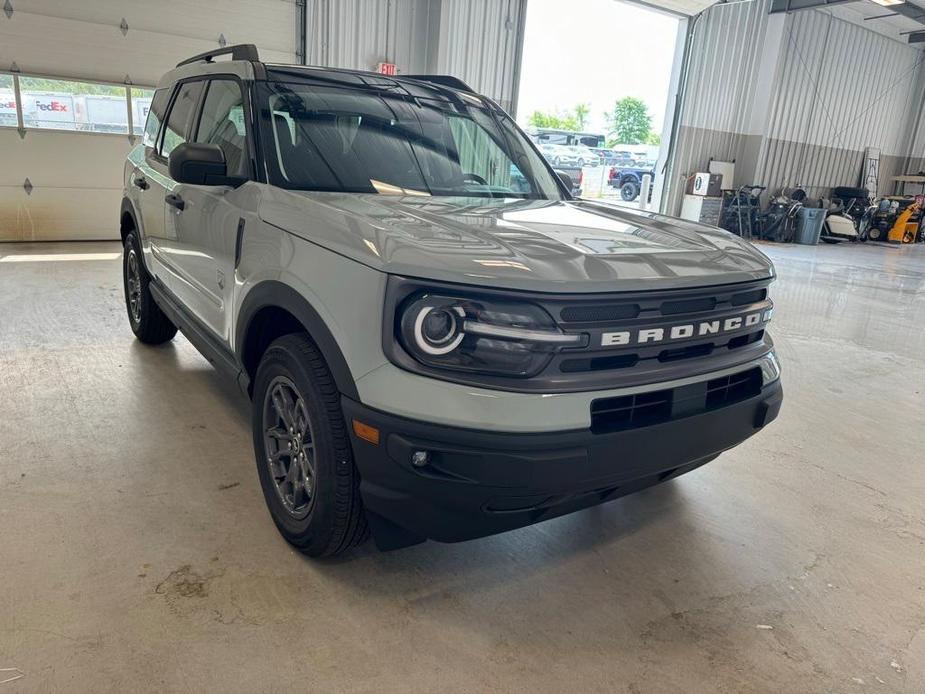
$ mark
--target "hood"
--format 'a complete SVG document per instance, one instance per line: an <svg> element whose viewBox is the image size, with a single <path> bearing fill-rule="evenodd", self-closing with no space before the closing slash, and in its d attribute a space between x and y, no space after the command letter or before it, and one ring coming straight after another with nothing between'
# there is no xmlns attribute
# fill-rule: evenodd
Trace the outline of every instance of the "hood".
<svg viewBox="0 0 925 694"><path fill-rule="evenodd" d="M770 278L774 273L770 261L751 245L726 231L670 217L597 202L414 196L291 191L267 186L258 210L263 221L383 272L424 279L534 291L584 293L709 286Z"/></svg>

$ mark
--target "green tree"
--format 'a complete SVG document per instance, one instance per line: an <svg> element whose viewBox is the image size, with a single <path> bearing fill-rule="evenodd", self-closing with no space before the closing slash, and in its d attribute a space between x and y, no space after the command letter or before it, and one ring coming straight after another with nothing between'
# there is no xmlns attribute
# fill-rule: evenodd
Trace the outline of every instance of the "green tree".
<svg viewBox="0 0 925 694"><path fill-rule="evenodd" d="M645 103L636 97L624 97L616 102L613 110L605 113L605 118L609 135L613 144L644 144L650 135L652 118Z"/></svg>
<svg viewBox="0 0 925 694"><path fill-rule="evenodd" d="M590 112L590 106L586 103L579 103L574 107L573 112L577 127L578 130L586 130L588 123L588 119Z"/></svg>
<svg viewBox="0 0 925 694"><path fill-rule="evenodd" d="M645 144L649 145L660 146L661 144L661 135L652 131L650 131L646 137Z"/></svg>
<svg viewBox="0 0 925 694"><path fill-rule="evenodd" d="M125 87L110 85L104 85L64 80L57 80L24 76L20 78L21 90L25 92L53 92L71 94L87 94L94 95L125 96Z"/></svg>
<svg viewBox="0 0 925 694"><path fill-rule="evenodd" d="M538 111L534 111L530 116L528 120L529 125L538 128L551 128L567 130L578 130L578 125L573 113L549 113Z"/></svg>

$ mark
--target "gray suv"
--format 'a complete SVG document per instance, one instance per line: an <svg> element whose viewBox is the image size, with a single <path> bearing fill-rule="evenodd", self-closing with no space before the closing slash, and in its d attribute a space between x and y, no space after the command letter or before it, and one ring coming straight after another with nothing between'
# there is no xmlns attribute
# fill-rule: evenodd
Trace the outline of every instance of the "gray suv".
<svg viewBox="0 0 925 694"><path fill-rule="evenodd" d="M142 343L164 343L180 329L211 363L234 378L252 402L253 439L258 475L271 517L287 541L311 556L335 555L372 534L379 548L391 549L426 540L458 541L517 528L612 499L688 472L756 433L778 415L782 397L778 363L768 333L773 266L759 251L725 231L650 213L573 198L528 138L496 104L447 76L386 76L365 72L261 63L253 46L240 45L190 58L163 77L155 93L142 140L127 157L121 217L126 305L131 328Z"/></svg>

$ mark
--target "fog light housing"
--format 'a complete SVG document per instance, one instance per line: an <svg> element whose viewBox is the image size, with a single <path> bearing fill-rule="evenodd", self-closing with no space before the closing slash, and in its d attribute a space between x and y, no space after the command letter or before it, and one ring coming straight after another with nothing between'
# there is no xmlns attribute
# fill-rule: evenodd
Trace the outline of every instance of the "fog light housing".
<svg viewBox="0 0 925 694"><path fill-rule="evenodd" d="M760 366L762 375L762 383L764 387L778 380L781 375L781 368L775 352L773 350L761 358Z"/></svg>

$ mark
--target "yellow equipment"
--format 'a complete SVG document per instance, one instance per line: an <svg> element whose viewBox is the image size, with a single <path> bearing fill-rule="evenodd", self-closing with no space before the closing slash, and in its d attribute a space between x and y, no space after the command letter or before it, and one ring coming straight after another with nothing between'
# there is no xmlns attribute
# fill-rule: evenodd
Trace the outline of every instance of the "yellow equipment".
<svg viewBox="0 0 925 694"><path fill-rule="evenodd" d="M920 204L917 202L909 206L898 215L892 227L888 233L887 241L895 243L914 243L917 237L921 218L920 211Z"/></svg>

